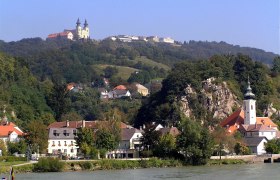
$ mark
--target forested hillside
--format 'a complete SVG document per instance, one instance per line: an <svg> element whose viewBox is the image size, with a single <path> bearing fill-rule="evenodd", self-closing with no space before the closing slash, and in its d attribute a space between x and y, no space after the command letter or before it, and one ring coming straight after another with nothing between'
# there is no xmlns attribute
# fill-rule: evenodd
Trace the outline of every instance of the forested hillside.
<svg viewBox="0 0 280 180"><path fill-rule="evenodd" d="M190 118L207 125L216 125L222 119L214 119L212 112L207 109L208 107L202 106L207 98L202 91L203 86L202 81L214 77L217 85L225 82L228 84L229 88L235 95L242 105L243 95L248 85L248 76L250 80L253 93L255 93L257 102L257 114L260 116L266 116L266 115L264 110L272 103L275 108L279 110L280 108L280 83L279 79L280 67L280 57L275 58L272 70L260 62L255 62L248 56L239 54L235 56L223 55L216 55L207 60L183 62L175 65L168 77L164 80L162 90L153 95L149 99L144 102L139 112L135 122L136 126L140 126L145 123L156 122L166 125L176 125L180 122L181 108L181 98L186 95L186 88L191 87L194 92L189 96L185 97L189 101L188 105L193 112ZM273 119L279 123L279 116L273 116Z"/></svg>
<svg viewBox="0 0 280 180"><path fill-rule="evenodd" d="M280 88L279 83L280 62L275 54L252 48L243 48L227 44L223 42L192 42L173 45L160 43L140 42L125 43L106 39L100 42L94 41L83 42L79 41L45 41L39 38L35 38L7 43L0 40L1 62L1 80L0 107L2 111L5 104L8 117L23 127L32 120L42 121L46 125L52 121L75 120L85 119L90 120L103 120L112 118L140 126L145 122L155 121L165 124L172 124L181 116L177 101L188 84L198 91L201 89L201 81L214 76L218 81L226 81L235 95L241 100L246 86L247 79L249 74L252 84L253 90L257 97L259 107L258 114L262 113L264 108L272 102L278 110L280 106L279 97ZM144 99L136 95L131 99L119 99L106 102L100 100L99 88L105 88L109 90L118 84L123 84L133 90L130 85L135 82L152 87L152 82L156 82L157 90L152 92L150 98ZM190 99L192 108L196 110L193 118L212 121L207 111L201 105L202 95L199 99ZM73 82L80 84L83 90L79 92L69 92L66 88L66 84ZM104 78L109 79L110 87L104 83ZM161 79L163 87L158 93L153 93L159 90ZM271 70L266 64L272 64L273 68Z"/></svg>

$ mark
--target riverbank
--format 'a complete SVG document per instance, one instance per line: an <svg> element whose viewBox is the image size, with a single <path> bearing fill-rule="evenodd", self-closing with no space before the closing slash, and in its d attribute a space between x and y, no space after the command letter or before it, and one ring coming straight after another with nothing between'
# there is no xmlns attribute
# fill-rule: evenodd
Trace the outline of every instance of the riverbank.
<svg viewBox="0 0 280 180"><path fill-rule="evenodd" d="M149 159L138 159L134 160L128 159L111 159L93 160L65 161L59 161L63 164L63 168L59 171L63 172L76 171L85 171L106 170L116 170L131 169L148 168L152 168L175 167L181 167L188 166L181 161L170 159L164 159L166 160L155 158L151 158ZM243 160L237 159L225 159L219 160L209 160L206 166L219 165L241 164L245 164L249 162ZM21 164L13 166L15 173L37 172L34 166L34 162L29 164ZM0 173L4 174L10 172L10 166L6 166L5 168L0 168Z"/></svg>
<svg viewBox="0 0 280 180"><path fill-rule="evenodd" d="M127 169L148 168L152 168L173 167L182 167L183 165L184 164L180 161L171 159L164 160L156 158L152 158L148 159L128 160L111 159L93 160L69 161L59 161L63 164L63 168L59 171L65 172L72 171L85 171L83 170L89 171L100 170ZM20 166L13 166L15 173L37 172L35 171L34 164L29 163L31 164L24 164ZM5 168L1 168L0 174L1 173L5 174L9 172L10 170L10 166L6 166Z"/></svg>

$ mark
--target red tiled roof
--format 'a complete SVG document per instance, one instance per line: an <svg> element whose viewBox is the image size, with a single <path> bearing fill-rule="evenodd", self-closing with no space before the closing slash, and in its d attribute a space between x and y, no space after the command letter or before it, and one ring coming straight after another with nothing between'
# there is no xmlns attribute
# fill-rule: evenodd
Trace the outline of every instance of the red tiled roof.
<svg viewBox="0 0 280 180"><path fill-rule="evenodd" d="M127 90L127 88L123 85L119 85L117 86L112 90Z"/></svg>
<svg viewBox="0 0 280 180"><path fill-rule="evenodd" d="M255 124L251 125L241 125L240 128L241 128L248 132L252 132L265 131L276 131L276 130L269 127L265 125L261 124Z"/></svg>
<svg viewBox="0 0 280 180"><path fill-rule="evenodd" d="M162 135L169 134L170 134L175 137L180 134L180 132L176 127L172 127L170 128L162 128L158 131L160 131Z"/></svg>
<svg viewBox="0 0 280 180"><path fill-rule="evenodd" d="M220 123L220 124L222 127L226 127L228 132L232 133L239 129L240 125L243 125L244 123L244 111L241 109L240 109L236 111L231 115ZM260 124L264 125L269 128L270 127L277 127L277 125L268 117L256 117L256 124Z"/></svg>
<svg viewBox="0 0 280 180"><path fill-rule="evenodd" d="M267 126L276 127L278 126L268 117L256 117L256 120L257 124L262 124Z"/></svg>
<svg viewBox="0 0 280 180"><path fill-rule="evenodd" d="M59 36L69 36L67 35L71 32L67 31L65 32L56 33L50 34L49 33L48 38L57 38Z"/></svg>
<svg viewBox="0 0 280 180"><path fill-rule="evenodd" d="M0 128L0 137L4 137L9 136L12 132L16 132L19 136L22 136L24 134L21 130L17 129L14 123L10 123L7 125L1 125Z"/></svg>
<svg viewBox="0 0 280 180"><path fill-rule="evenodd" d="M236 111L231 115L220 123L221 126L224 127L228 126L232 126L236 124L243 124L244 122L244 111L240 109Z"/></svg>

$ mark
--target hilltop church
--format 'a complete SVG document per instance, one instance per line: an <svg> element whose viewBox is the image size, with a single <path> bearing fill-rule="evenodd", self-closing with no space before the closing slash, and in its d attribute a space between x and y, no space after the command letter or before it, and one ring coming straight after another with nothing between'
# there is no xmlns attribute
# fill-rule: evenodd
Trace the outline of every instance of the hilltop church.
<svg viewBox="0 0 280 180"><path fill-rule="evenodd" d="M86 40L90 39L89 26L87 22L87 20L85 20L83 28L81 25L79 18L78 19L76 23L76 28L71 30L66 29L62 32L57 33L49 34L47 38L48 40L55 39L61 39L78 40Z"/></svg>
<svg viewBox="0 0 280 180"><path fill-rule="evenodd" d="M265 148L265 143L272 139L280 137L280 133L276 124L268 117L256 117L256 103L255 96L252 91L249 80L248 81L248 85L247 90L244 96L243 107L236 111L231 115L220 123L222 127L226 128L227 132L231 134L235 133L237 130L243 134L245 144L251 149L252 153L258 154L262 154L266 153Z"/></svg>

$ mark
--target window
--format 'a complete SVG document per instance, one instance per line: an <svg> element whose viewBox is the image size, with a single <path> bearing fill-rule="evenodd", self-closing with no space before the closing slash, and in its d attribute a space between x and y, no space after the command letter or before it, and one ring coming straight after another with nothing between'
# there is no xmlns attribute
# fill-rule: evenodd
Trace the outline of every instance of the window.
<svg viewBox="0 0 280 180"><path fill-rule="evenodd" d="M61 146L60 141L58 141L58 146Z"/></svg>
<svg viewBox="0 0 280 180"><path fill-rule="evenodd" d="M253 110L253 105L251 105L251 110Z"/></svg>
<svg viewBox="0 0 280 180"><path fill-rule="evenodd" d="M55 141L52 141L52 146L55 146Z"/></svg>
<svg viewBox="0 0 280 180"><path fill-rule="evenodd" d="M77 131L75 130L73 130L74 137L75 136L77 135Z"/></svg>
<svg viewBox="0 0 280 180"><path fill-rule="evenodd" d="M65 136L69 136L69 134L66 129L65 131L64 129L63 133Z"/></svg>
<svg viewBox="0 0 280 180"><path fill-rule="evenodd" d="M73 141L71 141L71 146L73 146Z"/></svg>
<svg viewBox="0 0 280 180"><path fill-rule="evenodd" d="M65 140L64 142L64 146L67 146L67 144Z"/></svg>
<svg viewBox="0 0 280 180"><path fill-rule="evenodd" d="M64 149L64 153L67 153L67 149Z"/></svg>
<svg viewBox="0 0 280 180"><path fill-rule="evenodd" d="M71 153L75 152L74 151L74 149L71 149Z"/></svg>

